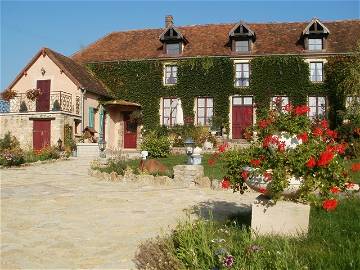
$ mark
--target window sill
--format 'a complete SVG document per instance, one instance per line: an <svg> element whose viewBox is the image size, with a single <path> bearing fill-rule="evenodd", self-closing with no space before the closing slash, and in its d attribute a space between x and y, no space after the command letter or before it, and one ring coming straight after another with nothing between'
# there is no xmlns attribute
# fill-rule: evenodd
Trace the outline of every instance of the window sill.
<svg viewBox="0 0 360 270"><path fill-rule="evenodd" d="M164 86L169 87L177 85L178 84L163 84Z"/></svg>
<svg viewBox="0 0 360 270"><path fill-rule="evenodd" d="M325 82L323 81L310 81L311 83L316 84L322 84Z"/></svg>
<svg viewBox="0 0 360 270"><path fill-rule="evenodd" d="M246 89L250 87L251 86L236 86L234 85L235 88L240 89Z"/></svg>

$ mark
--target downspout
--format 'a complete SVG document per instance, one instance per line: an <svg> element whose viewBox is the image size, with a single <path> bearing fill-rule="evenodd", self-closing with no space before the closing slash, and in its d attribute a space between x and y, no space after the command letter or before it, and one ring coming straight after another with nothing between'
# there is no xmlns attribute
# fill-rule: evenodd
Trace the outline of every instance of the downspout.
<svg viewBox="0 0 360 270"><path fill-rule="evenodd" d="M85 101L86 89L84 88L80 88L81 92L81 130L82 134L85 127L84 124L84 111L85 107L84 105Z"/></svg>

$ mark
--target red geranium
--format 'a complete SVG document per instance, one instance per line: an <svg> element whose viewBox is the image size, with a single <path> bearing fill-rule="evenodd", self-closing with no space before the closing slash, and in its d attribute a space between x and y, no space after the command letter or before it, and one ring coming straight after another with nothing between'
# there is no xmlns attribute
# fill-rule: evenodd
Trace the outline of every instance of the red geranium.
<svg viewBox="0 0 360 270"><path fill-rule="evenodd" d="M300 115L307 114L307 112L311 111L310 110L308 106L304 105L300 105L300 106L295 107L294 112L296 115Z"/></svg>
<svg viewBox="0 0 360 270"><path fill-rule="evenodd" d="M261 162L261 160L257 159L253 159L250 161L251 165L254 165L252 166L256 167L260 166Z"/></svg>
<svg viewBox="0 0 360 270"><path fill-rule="evenodd" d="M231 184L231 182L226 178L224 178L221 182L221 186L223 189L227 189L230 188Z"/></svg>
<svg viewBox="0 0 360 270"><path fill-rule="evenodd" d="M209 167L210 166L214 166L216 162L214 159L209 159L208 162Z"/></svg>
<svg viewBox="0 0 360 270"><path fill-rule="evenodd" d="M329 150L322 152L320 155L317 165L320 167L325 167L331 162L334 157L334 153L331 151L327 151Z"/></svg>
<svg viewBox="0 0 360 270"><path fill-rule="evenodd" d="M258 122L258 126L263 129L267 127L271 122L271 121L267 119L263 119Z"/></svg>
<svg viewBox="0 0 360 270"><path fill-rule="evenodd" d="M289 103L285 105L284 110L287 112L291 112L293 108L291 104L292 103Z"/></svg>
<svg viewBox="0 0 360 270"><path fill-rule="evenodd" d="M313 133L312 131L313 136L317 137L322 135L323 134L323 130L321 128L317 127L313 130Z"/></svg>
<svg viewBox="0 0 360 270"><path fill-rule="evenodd" d="M328 122L326 119L323 119L320 123L321 127L325 129L327 129L329 127Z"/></svg>
<svg viewBox="0 0 360 270"><path fill-rule="evenodd" d="M247 170L243 170L245 171L242 171L241 176L244 180L245 182L247 180L249 176L249 172Z"/></svg>
<svg viewBox="0 0 360 270"><path fill-rule="evenodd" d="M308 136L307 132L303 132L305 133L301 133L297 135L297 139L299 140L301 139L303 143L306 143L308 140Z"/></svg>
<svg viewBox="0 0 360 270"><path fill-rule="evenodd" d="M306 165L308 168L312 168L315 167L316 163L316 162L315 158L311 156L309 160L307 161Z"/></svg>
<svg viewBox="0 0 360 270"><path fill-rule="evenodd" d="M341 190L339 187L335 186L331 188L330 191L331 193L336 194L340 192Z"/></svg>
<svg viewBox="0 0 360 270"><path fill-rule="evenodd" d="M223 144L218 147L218 151L222 153L226 151L225 150L228 148L228 144L226 143Z"/></svg>
<svg viewBox="0 0 360 270"><path fill-rule="evenodd" d="M326 134L330 137L335 139L336 137L337 139L337 132L333 130L328 129L327 131L326 129Z"/></svg>
<svg viewBox="0 0 360 270"><path fill-rule="evenodd" d="M285 151L285 146L287 145L283 142L280 142L282 143L279 143L278 147L278 151L283 152Z"/></svg>
<svg viewBox="0 0 360 270"><path fill-rule="evenodd" d="M322 205L323 209L325 209L327 211L332 211L336 209L338 203L336 199L327 199L329 200L325 200Z"/></svg>
<svg viewBox="0 0 360 270"><path fill-rule="evenodd" d="M266 172L262 175L264 175L264 180L267 181L271 181L272 177L272 174L268 172Z"/></svg>
<svg viewBox="0 0 360 270"><path fill-rule="evenodd" d="M267 189L262 187L260 187L259 190L259 192L264 194L267 193Z"/></svg>
<svg viewBox="0 0 360 270"><path fill-rule="evenodd" d="M360 171L360 163L353 163L351 167L351 170L354 172Z"/></svg>

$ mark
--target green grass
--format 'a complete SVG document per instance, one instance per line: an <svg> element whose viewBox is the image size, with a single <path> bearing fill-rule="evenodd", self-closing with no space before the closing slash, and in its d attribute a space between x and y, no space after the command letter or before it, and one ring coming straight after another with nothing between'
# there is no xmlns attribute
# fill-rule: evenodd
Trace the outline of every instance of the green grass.
<svg viewBox="0 0 360 270"><path fill-rule="evenodd" d="M204 154L203 157L202 162L203 167L204 165L204 172L205 176L207 176L211 179L222 179L224 175L223 163L221 160L217 160L217 161L214 166L210 166L207 161L211 158L211 154ZM160 161L162 163L166 166L172 171L172 169L175 165L186 164L187 162L187 156L185 155L169 155L168 157L164 158L157 158L156 160ZM133 169L133 171L136 171L139 166L139 164L140 160L131 160L126 162L127 165Z"/></svg>
<svg viewBox="0 0 360 270"><path fill-rule="evenodd" d="M252 237L248 227L242 222L231 221L226 224L222 224L218 222L201 219L195 222L182 222L170 237L175 247L175 255L182 263L186 269L227 269L221 265L223 258L214 255L223 248L236 259L232 269L312 269L341 270L360 269L360 197L341 201L335 212L329 212L316 208L311 208L309 235L298 238L276 237ZM250 247L258 247L259 251L252 251Z"/></svg>

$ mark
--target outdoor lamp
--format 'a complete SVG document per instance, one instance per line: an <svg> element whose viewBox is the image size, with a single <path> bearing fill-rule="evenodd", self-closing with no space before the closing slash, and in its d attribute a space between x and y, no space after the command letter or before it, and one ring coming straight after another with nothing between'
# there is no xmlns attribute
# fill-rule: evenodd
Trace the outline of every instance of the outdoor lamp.
<svg viewBox="0 0 360 270"><path fill-rule="evenodd" d="M100 152L100 157L102 158L106 158L106 155L104 151L106 148L106 141L104 140L100 140L98 144Z"/></svg>
<svg viewBox="0 0 360 270"><path fill-rule="evenodd" d="M192 138L190 138L190 137L186 139L184 143L186 154L188 156L188 160L187 164L190 165L192 164L191 157L191 156L193 153L195 143Z"/></svg>
<svg viewBox="0 0 360 270"><path fill-rule="evenodd" d="M57 147L60 151L62 148L62 140L59 138L57 142Z"/></svg>

